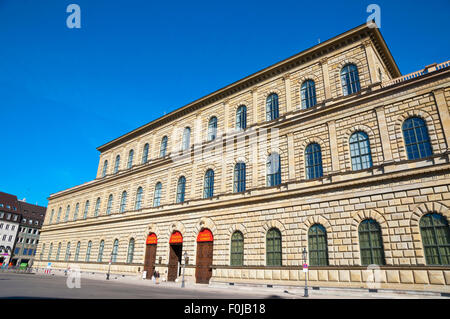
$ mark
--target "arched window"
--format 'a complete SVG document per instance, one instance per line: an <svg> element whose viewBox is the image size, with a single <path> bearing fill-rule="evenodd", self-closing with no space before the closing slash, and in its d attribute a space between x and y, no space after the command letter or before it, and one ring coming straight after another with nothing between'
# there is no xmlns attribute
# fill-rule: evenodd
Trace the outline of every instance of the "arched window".
<svg viewBox="0 0 450 319"><path fill-rule="evenodd" d="M402 126L405 144L407 155L409 160L419 159L427 157L432 155L432 151L430 141L426 124L424 120L420 118L416 117L412 117L405 120Z"/></svg>
<svg viewBox="0 0 450 319"><path fill-rule="evenodd" d="M205 174L204 181L204 198L208 198L213 197L214 191L214 172L212 169L208 169Z"/></svg>
<svg viewBox="0 0 450 319"><path fill-rule="evenodd" d="M127 192L125 191L123 191L121 198L120 208L119 211L120 213L124 212L126 208L127 196Z"/></svg>
<svg viewBox="0 0 450 319"><path fill-rule="evenodd" d="M306 179L313 179L322 177L323 175L322 161L321 148L319 144L315 143L311 143L306 147L305 152L305 163L306 175Z"/></svg>
<svg viewBox="0 0 450 319"><path fill-rule="evenodd" d="M135 210L137 210L141 209L141 207L143 191L142 187L140 187L137 189L135 205Z"/></svg>
<svg viewBox="0 0 450 319"><path fill-rule="evenodd" d="M361 255L361 259L362 265L366 266L372 264L385 265L384 251L383 247L380 224L373 219L365 219L360 223L358 233L359 231L359 239Z"/></svg>
<svg viewBox="0 0 450 319"><path fill-rule="evenodd" d="M154 199L153 204L154 207L160 206L161 198L162 188L162 184L163 183L159 182L155 185Z"/></svg>
<svg viewBox="0 0 450 319"><path fill-rule="evenodd" d="M108 198L107 206L106 215L110 215L111 213L113 199L113 195L111 193Z"/></svg>
<svg viewBox="0 0 450 319"><path fill-rule="evenodd" d="M131 168L133 164L134 151L133 149L129 151L129 155L128 159L127 168L129 169Z"/></svg>
<svg viewBox="0 0 450 319"><path fill-rule="evenodd" d="M328 257L327 240L327 236L325 228L321 224L316 224L311 226L308 233L309 260L310 266L328 266Z"/></svg>
<svg viewBox="0 0 450 319"><path fill-rule="evenodd" d="M165 135L162 139L161 143L160 152L160 157L165 157L166 155L167 147L168 137L166 136Z"/></svg>
<svg viewBox="0 0 450 319"><path fill-rule="evenodd" d="M177 192L176 203L179 203L184 202L185 198L185 194L186 178L183 176L182 176L178 179L177 188Z"/></svg>
<svg viewBox="0 0 450 319"><path fill-rule="evenodd" d="M236 231L232 234L231 239L230 260L230 265L233 266L243 266L244 250L244 238L243 234L239 231Z"/></svg>
<svg viewBox="0 0 450 319"><path fill-rule="evenodd" d="M73 221L76 221L77 219L79 208L79 203L77 203L75 209L74 215L73 217Z"/></svg>
<svg viewBox="0 0 450 319"><path fill-rule="evenodd" d="M49 220L49 224L51 224L53 219L54 213L54 209L52 209Z"/></svg>
<svg viewBox="0 0 450 319"><path fill-rule="evenodd" d="M78 242L76 248L74 259L74 261L78 261L79 257L80 248L81 244L82 243Z"/></svg>
<svg viewBox="0 0 450 319"><path fill-rule="evenodd" d="M86 254L85 261L88 262L89 262L90 258L91 251L92 247L92 241L89 241L88 244Z"/></svg>
<svg viewBox="0 0 450 319"><path fill-rule="evenodd" d="M237 162L234 168L234 193L243 192L246 190L246 164L242 162Z"/></svg>
<svg viewBox="0 0 450 319"><path fill-rule="evenodd" d="M149 148L149 144L147 142L144 146L142 158L142 164L146 163L148 159Z"/></svg>
<svg viewBox="0 0 450 319"><path fill-rule="evenodd" d="M343 95L346 96L360 91L360 84L358 70L356 65L352 64L347 64L349 65L344 66L341 71L341 80L343 92Z"/></svg>
<svg viewBox="0 0 450 319"><path fill-rule="evenodd" d="M190 146L190 133L191 131L189 127L186 127L184 130L182 140L182 150L188 150Z"/></svg>
<svg viewBox="0 0 450 319"><path fill-rule="evenodd" d="M88 199L85 204L84 215L83 214L83 219L86 219L88 214L90 203Z"/></svg>
<svg viewBox="0 0 450 319"><path fill-rule="evenodd" d="M274 93L272 93L267 97L266 102L266 120L269 121L276 119L279 117L278 95Z"/></svg>
<svg viewBox="0 0 450 319"><path fill-rule="evenodd" d="M357 170L366 169L372 167L372 162L369 138L365 132L359 131L352 134L349 140L350 152L352 166L352 170L357 171Z"/></svg>
<svg viewBox="0 0 450 319"><path fill-rule="evenodd" d="M66 215L65 213L64 221L67 222L69 217L70 211L70 205L68 205L66 209Z"/></svg>
<svg viewBox="0 0 450 319"><path fill-rule="evenodd" d="M134 238L131 238L129 242L128 248L127 259L127 263L132 263L133 261L134 249L134 245L135 243Z"/></svg>
<svg viewBox="0 0 450 319"><path fill-rule="evenodd" d="M56 255L55 260L58 261L59 259L61 247L61 243L59 243L58 246Z"/></svg>
<svg viewBox="0 0 450 319"><path fill-rule="evenodd" d="M236 112L236 128L238 131L243 130L247 128L247 109L245 105L240 105L242 106L239 106Z"/></svg>
<svg viewBox="0 0 450 319"><path fill-rule="evenodd" d="M42 248L40 254L40 258L39 256L40 260L43 260L43 256L45 251L45 243L43 243Z"/></svg>
<svg viewBox="0 0 450 319"><path fill-rule="evenodd" d="M120 161L120 155L117 155L116 157L114 169L114 173L117 173L119 169Z"/></svg>
<svg viewBox="0 0 450 319"><path fill-rule="evenodd" d="M102 262L104 247L104 240L101 240L99 247L98 258L97 257L97 262Z"/></svg>
<svg viewBox="0 0 450 319"><path fill-rule="evenodd" d="M306 109L314 106L317 104L316 99L315 82L312 80L307 80L302 83L301 88L301 101L302 109Z"/></svg>
<svg viewBox="0 0 450 319"><path fill-rule="evenodd" d="M208 141L211 141L215 139L217 135L217 119L214 115L214 117L211 117L208 124Z"/></svg>
<svg viewBox="0 0 450 319"><path fill-rule="evenodd" d="M66 261L68 261L70 257L70 242L68 242L66 247L65 260Z"/></svg>
<svg viewBox="0 0 450 319"><path fill-rule="evenodd" d="M104 162L102 174L102 177L105 177L106 175L107 170L108 162L106 159Z"/></svg>
<svg viewBox="0 0 450 319"><path fill-rule="evenodd" d="M56 218L56 223L59 223L60 222L60 218L62 209L61 206L58 210L57 219Z"/></svg>
<svg viewBox="0 0 450 319"><path fill-rule="evenodd" d="M101 201L99 196L96 201L96 203L94 213L94 217L97 217L99 213L100 203Z"/></svg>
<svg viewBox="0 0 450 319"><path fill-rule="evenodd" d="M113 246L112 254L112 258L111 260L112 262L116 262L117 261L118 249L119 243L118 239L115 239Z"/></svg>
<svg viewBox="0 0 450 319"><path fill-rule="evenodd" d="M443 215L436 213L428 213L421 218L420 223L420 227L425 256L427 265L450 265L450 228L447 220Z"/></svg>
<svg viewBox="0 0 450 319"><path fill-rule="evenodd" d="M281 164L280 157L278 153L272 153L268 156L267 161L267 186L275 186L281 184Z"/></svg>
<svg viewBox="0 0 450 319"><path fill-rule="evenodd" d="M266 258L267 266L282 266L282 240L280 231L276 228L272 228L267 232L266 243Z"/></svg>
<svg viewBox="0 0 450 319"><path fill-rule="evenodd" d="M51 260L52 251L53 247L53 243L50 243L50 245L48 255L48 260Z"/></svg>

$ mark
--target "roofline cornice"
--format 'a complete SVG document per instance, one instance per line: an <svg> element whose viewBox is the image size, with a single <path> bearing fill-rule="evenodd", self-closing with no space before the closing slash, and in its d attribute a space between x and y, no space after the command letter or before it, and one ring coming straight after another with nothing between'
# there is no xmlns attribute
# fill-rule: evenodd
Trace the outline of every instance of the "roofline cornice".
<svg viewBox="0 0 450 319"><path fill-rule="evenodd" d="M301 52L228 85L188 104L146 124L109 142L98 147L97 151L104 152L127 141L179 117L208 105L216 102L236 93L250 88L256 84L285 72L297 66L319 58L326 55L342 46L347 45L349 40L360 40L367 37L371 38L374 44L387 66L393 78L400 76L401 74L378 28L371 28L365 23L357 27Z"/></svg>

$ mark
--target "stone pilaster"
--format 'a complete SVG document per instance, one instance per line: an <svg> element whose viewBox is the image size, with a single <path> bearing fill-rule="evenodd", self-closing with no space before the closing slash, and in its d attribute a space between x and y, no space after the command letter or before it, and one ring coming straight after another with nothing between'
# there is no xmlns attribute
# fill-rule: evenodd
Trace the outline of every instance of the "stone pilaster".
<svg viewBox="0 0 450 319"><path fill-rule="evenodd" d="M295 172L296 171L295 166L294 147L294 141L293 134L294 133L290 132L287 134L288 154L288 163L289 181L292 181L296 179Z"/></svg>
<svg viewBox="0 0 450 319"><path fill-rule="evenodd" d="M292 107L291 92L291 85L290 74L287 74L283 76L283 80L285 85L286 99L286 112L288 113L292 111Z"/></svg>
<svg viewBox="0 0 450 319"><path fill-rule="evenodd" d="M376 111L377 118L379 131L381 139L383 154L384 161L392 161L393 157L392 158L391 144L390 142L388 129L385 116L384 107L385 106L380 106L375 109Z"/></svg>
<svg viewBox="0 0 450 319"><path fill-rule="evenodd" d="M362 44L365 50L368 65L369 69L370 81L371 84L378 82L376 73L375 58L375 54L373 50L372 42L369 39L364 41L363 42Z"/></svg>
<svg viewBox="0 0 450 319"><path fill-rule="evenodd" d="M329 77L328 64L328 60L327 58L323 58L319 62L322 68L323 79L324 83L325 99L327 100L331 98L331 90Z"/></svg>
<svg viewBox="0 0 450 319"><path fill-rule="evenodd" d="M336 128L335 121L333 120L327 123L328 127L329 135L330 148L331 152L332 170L332 172L337 172L340 170L339 163L338 145L336 132Z"/></svg>
<svg viewBox="0 0 450 319"><path fill-rule="evenodd" d="M253 112L253 123L251 124L256 124L258 121L258 113L257 92L257 88L251 90L252 95L252 99L253 105L252 104Z"/></svg>
<svg viewBox="0 0 450 319"><path fill-rule="evenodd" d="M229 100L225 100L223 103L224 113L224 132L222 133L226 134L228 132L229 126Z"/></svg>
<svg viewBox="0 0 450 319"><path fill-rule="evenodd" d="M443 130L444 136L446 142L447 148L448 151L450 147L450 119L449 110L444 93L444 89L433 90L432 92L434 96L440 119Z"/></svg>

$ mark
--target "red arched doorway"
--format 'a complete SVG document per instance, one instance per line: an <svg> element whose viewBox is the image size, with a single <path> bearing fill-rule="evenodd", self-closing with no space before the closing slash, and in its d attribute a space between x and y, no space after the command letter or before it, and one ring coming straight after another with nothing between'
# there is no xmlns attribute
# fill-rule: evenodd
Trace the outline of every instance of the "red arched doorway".
<svg viewBox="0 0 450 319"><path fill-rule="evenodd" d="M208 284L212 274L213 247L213 236L212 232L208 229L204 228L199 233L197 237L197 246L196 269L196 283L204 283Z"/></svg>
<svg viewBox="0 0 450 319"><path fill-rule="evenodd" d="M169 257L168 272L168 276L167 281L174 281L180 274L181 269L182 253L182 247L183 239L182 234L178 231L174 231L171 236L169 242L170 248Z"/></svg>
<svg viewBox="0 0 450 319"><path fill-rule="evenodd" d="M146 243L146 250L144 264L144 271L146 271L146 278L149 279L152 277L155 269L156 257L157 237L155 233L151 233L147 236Z"/></svg>

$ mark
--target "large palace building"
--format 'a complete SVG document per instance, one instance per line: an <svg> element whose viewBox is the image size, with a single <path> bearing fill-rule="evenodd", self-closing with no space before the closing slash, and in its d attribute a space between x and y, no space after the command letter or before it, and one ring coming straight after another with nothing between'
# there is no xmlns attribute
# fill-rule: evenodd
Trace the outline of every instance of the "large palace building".
<svg viewBox="0 0 450 319"><path fill-rule="evenodd" d="M64 269L69 265L78 266L82 271L111 273L150 277L157 270L163 279L173 281L180 277L184 262L187 280L199 283L285 285L303 285L306 273L312 286L416 289L450 292L450 104L450 63L432 64L417 72L402 76L378 28L364 24L220 89L99 147L100 156L96 179L86 183L51 195L34 266ZM308 265L309 272L303 272L304 264Z"/></svg>

